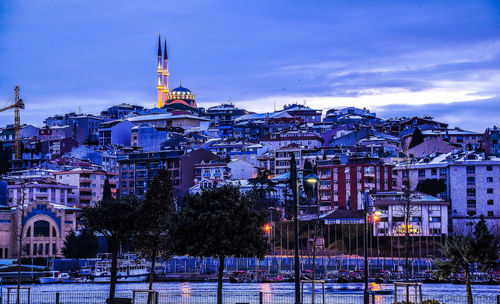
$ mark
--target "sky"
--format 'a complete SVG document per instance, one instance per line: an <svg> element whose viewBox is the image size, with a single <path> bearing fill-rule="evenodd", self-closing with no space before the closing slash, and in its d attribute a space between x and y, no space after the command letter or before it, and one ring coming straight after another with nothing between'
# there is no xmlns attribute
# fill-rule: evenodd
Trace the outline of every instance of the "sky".
<svg viewBox="0 0 500 304"><path fill-rule="evenodd" d="M27 1L0 1L0 108L12 100L14 85L19 84L26 108L21 115L21 122L41 126L45 117L69 112L98 113L110 106L124 102L152 107L156 104L156 61L158 33L167 38L171 89L180 83L194 92L198 106L205 108L229 101L250 111L263 112L281 109L285 104L298 103L320 109L341 108L349 106L366 107L382 118L400 116L431 115L437 120L470 130L483 132L485 128L500 124L500 1L273 1L263 0L241 1L151 1L25 0ZM0 126L13 122L13 112L0 112Z"/></svg>

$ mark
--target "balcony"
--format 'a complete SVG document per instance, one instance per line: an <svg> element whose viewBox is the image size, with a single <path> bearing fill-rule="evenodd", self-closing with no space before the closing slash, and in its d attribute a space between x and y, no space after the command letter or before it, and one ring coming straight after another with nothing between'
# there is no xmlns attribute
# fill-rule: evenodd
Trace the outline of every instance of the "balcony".
<svg viewBox="0 0 500 304"><path fill-rule="evenodd" d="M92 179L90 178L80 178L79 182L82 183L92 183Z"/></svg>
<svg viewBox="0 0 500 304"><path fill-rule="evenodd" d="M80 195L80 201L88 201L92 200L92 196L90 195Z"/></svg>

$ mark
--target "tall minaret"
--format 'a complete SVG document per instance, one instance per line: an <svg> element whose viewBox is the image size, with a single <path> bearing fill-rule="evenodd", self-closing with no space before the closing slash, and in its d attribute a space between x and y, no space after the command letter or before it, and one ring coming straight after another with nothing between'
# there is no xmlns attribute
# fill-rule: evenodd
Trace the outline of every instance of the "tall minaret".
<svg viewBox="0 0 500 304"><path fill-rule="evenodd" d="M158 53L157 66L156 70L158 75L157 83L158 99L158 108L162 107L164 102L163 91L163 71L161 43L161 37L159 34L158 47Z"/></svg>
<svg viewBox="0 0 500 304"><path fill-rule="evenodd" d="M167 96L169 92L169 88L168 77L169 76L168 63L167 43L166 39L166 37L164 41L163 60L163 91L164 99L162 100L166 101L167 100Z"/></svg>

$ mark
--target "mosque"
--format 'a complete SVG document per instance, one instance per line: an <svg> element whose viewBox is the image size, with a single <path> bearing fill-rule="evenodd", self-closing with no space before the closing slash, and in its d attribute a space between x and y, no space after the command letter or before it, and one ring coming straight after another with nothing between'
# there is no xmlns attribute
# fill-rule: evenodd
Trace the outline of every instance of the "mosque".
<svg viewBox="0 0 500 304"><path fill-rule="evenodd" d="M158 108L166 108L170 111L175 110L180 110L197 111L197 105L195 99L195 95L188 88L182 87L182 83L178 87L171 90L169 88L169 83L168 79L169 75L167 46L166 37L164 43L163 52L162 54L161 37L159 37L158 44L158 55L156 72L158 76L157 83L158 100L157 103Z"/></svg>

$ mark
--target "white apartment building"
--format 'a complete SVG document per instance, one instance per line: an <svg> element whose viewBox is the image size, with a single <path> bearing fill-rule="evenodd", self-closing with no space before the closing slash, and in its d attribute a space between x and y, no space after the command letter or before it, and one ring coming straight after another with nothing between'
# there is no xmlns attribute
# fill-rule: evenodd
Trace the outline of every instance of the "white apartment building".
<svg viewBox="0 0 500 304"><path fill-rule="evenodd" d="M494 233L500 233L500 158L470 151L456 151L448 153L431 155L417 160L410 165L400 164L394 168L398 174L395 180L398 189L402 189L402 178L409 174L411 187L413 191L420 180L431 179L443 179L447 186L446 192L441 193L437 196L451 202L450 215L454 231L458 233L463 232L466 227L470 227L479 220L480 215L484 216L489 227Z"/></svg>
<svg viewBox="0 0 500 304"><path fill-rule="evenodd" d="M76 187L48 180L33 180L22 183L8 183L8 188L9 206L17 206L24 200L25 204L32 201L45 201L50 203L73 207L76 203L75 198Z"/></svg>
<svg viewBox="0 0 500 304"><path fill-rule="evenodd" d="M77 203L81 206L93 206L102 199L105 180L108 178L113 195L116 191L117 173L108 172L101 170L89 170L76 168L68 171L58 171L53 173L57 182L66 184L77 187L76 194Z"/></svg>
<svg viewBox="0 0 500 304"><path fill-rule="evenodd" d="M409 219L409 227L410 236L418 236L422 237L437 236L444 234L448 234L448 211L449 203L441 199L425 194L416 192L411 194L410 198ZM382 212L379 222L374 224L374 228L373 232L374 236L404 236L406 231L405 228L406 200L403 191L390 191L388 192L380 192L370 195L370 199L371 205L376 209Z"/></svg>

